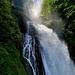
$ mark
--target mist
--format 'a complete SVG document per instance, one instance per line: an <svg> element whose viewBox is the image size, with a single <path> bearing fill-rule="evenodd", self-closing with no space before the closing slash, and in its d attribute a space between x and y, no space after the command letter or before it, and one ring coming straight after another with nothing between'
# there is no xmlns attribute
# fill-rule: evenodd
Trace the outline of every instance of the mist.
<svg viewBox="0 0 75 75"><path fill-rule="evenodd" d="M24 13L33 23L41 23L40 12L41 14L41 2L40 4L38 0L28 0L30 1L26 1L23 3L23 7Z"/></svg>
<svg viewBox="0 0 75 75"><path fill-rule="evenodd" d="M64 36L62 35L63 33L64 28L65 24L65 23L60 16L59 12L56 10L54 11L48 15L47 19L45 19L45 22L43 19L43 24L44 24L48 27L53 29L54 32L56 32L56 34L60 37Z"/></svg>
<svg viewBox="0 0 75 75"><path fill-rule="evenodd" d="M63 33L65 23L64 22L60 16L59 17L59 12L56 10L51 13L46 17L45 18L39 15L41 15L41 9L42 1L44 0L28 0L30 1L26 0L25 1L23 4L23 7L24 13L33 23L38 24L43 24L50 28L52 28L55 33L56 31L56 34L60 37L62 37L62 31Z"/></svg>

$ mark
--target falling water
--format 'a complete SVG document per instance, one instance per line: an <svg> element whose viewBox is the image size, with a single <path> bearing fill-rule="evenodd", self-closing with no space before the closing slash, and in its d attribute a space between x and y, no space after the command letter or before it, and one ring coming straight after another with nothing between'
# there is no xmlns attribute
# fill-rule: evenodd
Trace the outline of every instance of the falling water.
<svg viewBox="0 0 75 75"><path fill-rule="evenodd" d="M34 26L36 31L37 31L37 35L36 33L39 42L38 44L39 50L41 54L41 56L43 63L45 71L45 74L48 75L75 75L75 67L69 56L68 48L67 47L65 43L59 40L59 39L56 33L52 31L54 30L50 29L43 25L37 24L39 25L32 24L33 28ZM24 48L23 53L25 58L27 59L31 66L33 70L34 75L36 75L35 67L37 66L34 67L33 64L36 65L35 59L36 61L35 52L35 47L31 45L35 45L31 43L33 42L34 44L35 42L36 41L32 40L32 37L27 34L25 35Z"/></svg>
<svg viewBox="0 0 75 75"><path fill-rule="evenodd" d="M36 45L35 47L36 42L35 44L35 38L29 35L29 34L30 20L29 22L28 20L27 25L27 34L24 34L24 42L23 49L24 47L23 51L23 55L26 60L27 60L31 67L33 71L33 74L36 75L36 74L38 70L37 66L36 62L37 64L35 54ZM37 75L38 75L38 74L37 73Z"/></svg>
<svg viewBox="0 0 75 75"><path fill-rule="evenodd" d="M25 34L25 38L23 39L25 39L23 52L24 56L25 59L26 57L26 59L30 65L33 71L33 74L36 75L36 64L35 51L35 39L27 34Z"/></svg>

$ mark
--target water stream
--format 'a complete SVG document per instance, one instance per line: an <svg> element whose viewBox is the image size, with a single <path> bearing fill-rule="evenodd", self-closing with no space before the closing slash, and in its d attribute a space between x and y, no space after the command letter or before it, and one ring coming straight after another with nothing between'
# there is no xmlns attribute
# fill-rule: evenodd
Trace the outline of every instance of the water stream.
<svg viewBox="0 0 75 75"><path fill-rule="evenodd" d="M38 49L41 54L42 61L44 66L45 74L46 75L75 75L75 67L69 56L69 54L67 46L64 42L60 40L55 32L53 32L53 30L49 28L48 28L45 26L40 24L34 25L36 24L32 24L32 25L35 29L37 31L36 35L39 42L38 45L39 49ZM24 34L24 47L23 51L24 59L25 57L32 68L33 72L33 75L40 75L39 73L37 74L38 70L35 52L35 40L34 36L30 36L27 32L27 34ZM28 33L29 31L29 25L31 25L29 21L27 22L28 26Z"/></svg>

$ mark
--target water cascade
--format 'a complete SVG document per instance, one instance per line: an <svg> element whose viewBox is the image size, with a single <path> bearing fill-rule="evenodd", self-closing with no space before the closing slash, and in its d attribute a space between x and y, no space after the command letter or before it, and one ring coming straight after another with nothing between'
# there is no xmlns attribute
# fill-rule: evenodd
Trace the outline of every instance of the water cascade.
<svg viewBox="0 0 75 75"><path fill-rule="evenodd" d="M24 43L23 47L24 47L23 51L23 55L26 60L27 60L31 67L33 71L33 74L36 75L37 72L38 74L38 70L36 62L35 52L36 46L35 48L36 43L35 42L35 38L29 35L29 31L30 23L29 25L30 21L28 21L27 24L27 34L24 35Z"/></svg>
<svg viewBox="0 0 75 75"><path fill-rule="evenodd" d="M27 32L24 36L24 46L23 53L24 57L28 62L32 68L33 72L33 75L35 75L42 75L38 73L38 74L37 73L39 69L38 69L37 65L35 49L35 41L34 37L37 37L37 39L39 43L38 44L38 48L40 49L38 49L41 55L42 60L44 67L45 73L41 74L44 75L75 75L75 67L69 56L68 48L67 47L65 43L59 40L59 39L56 33L52 31L54 30L51 29L46 27L46 26L39 24L35 25L37 24L33 24L31 25L35 28L36 32L37 32L35 36L30 36ZM29 26L29 24L31 23L27 22L28 26ZM27 29L28 31L29 33L29 28Z"/></svg>

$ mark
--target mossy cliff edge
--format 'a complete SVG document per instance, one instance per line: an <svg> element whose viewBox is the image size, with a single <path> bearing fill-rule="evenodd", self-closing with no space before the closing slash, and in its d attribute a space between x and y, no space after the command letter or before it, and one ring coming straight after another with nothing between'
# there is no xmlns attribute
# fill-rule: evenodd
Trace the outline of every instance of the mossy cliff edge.
<svg viewBox="0 0 75 75"><path fill-rule="evenodd" d="M19 19L18 14L22 14L18 12L16 15L16 13L17 11L15 11L15 9L17 10L18 8L19 7L14 8L11 2L12 1L6 0L0 0L0 75L29 75L28 73L27 66L26 62L22 55L22 33L20 32L19 23Z"/></svg>

